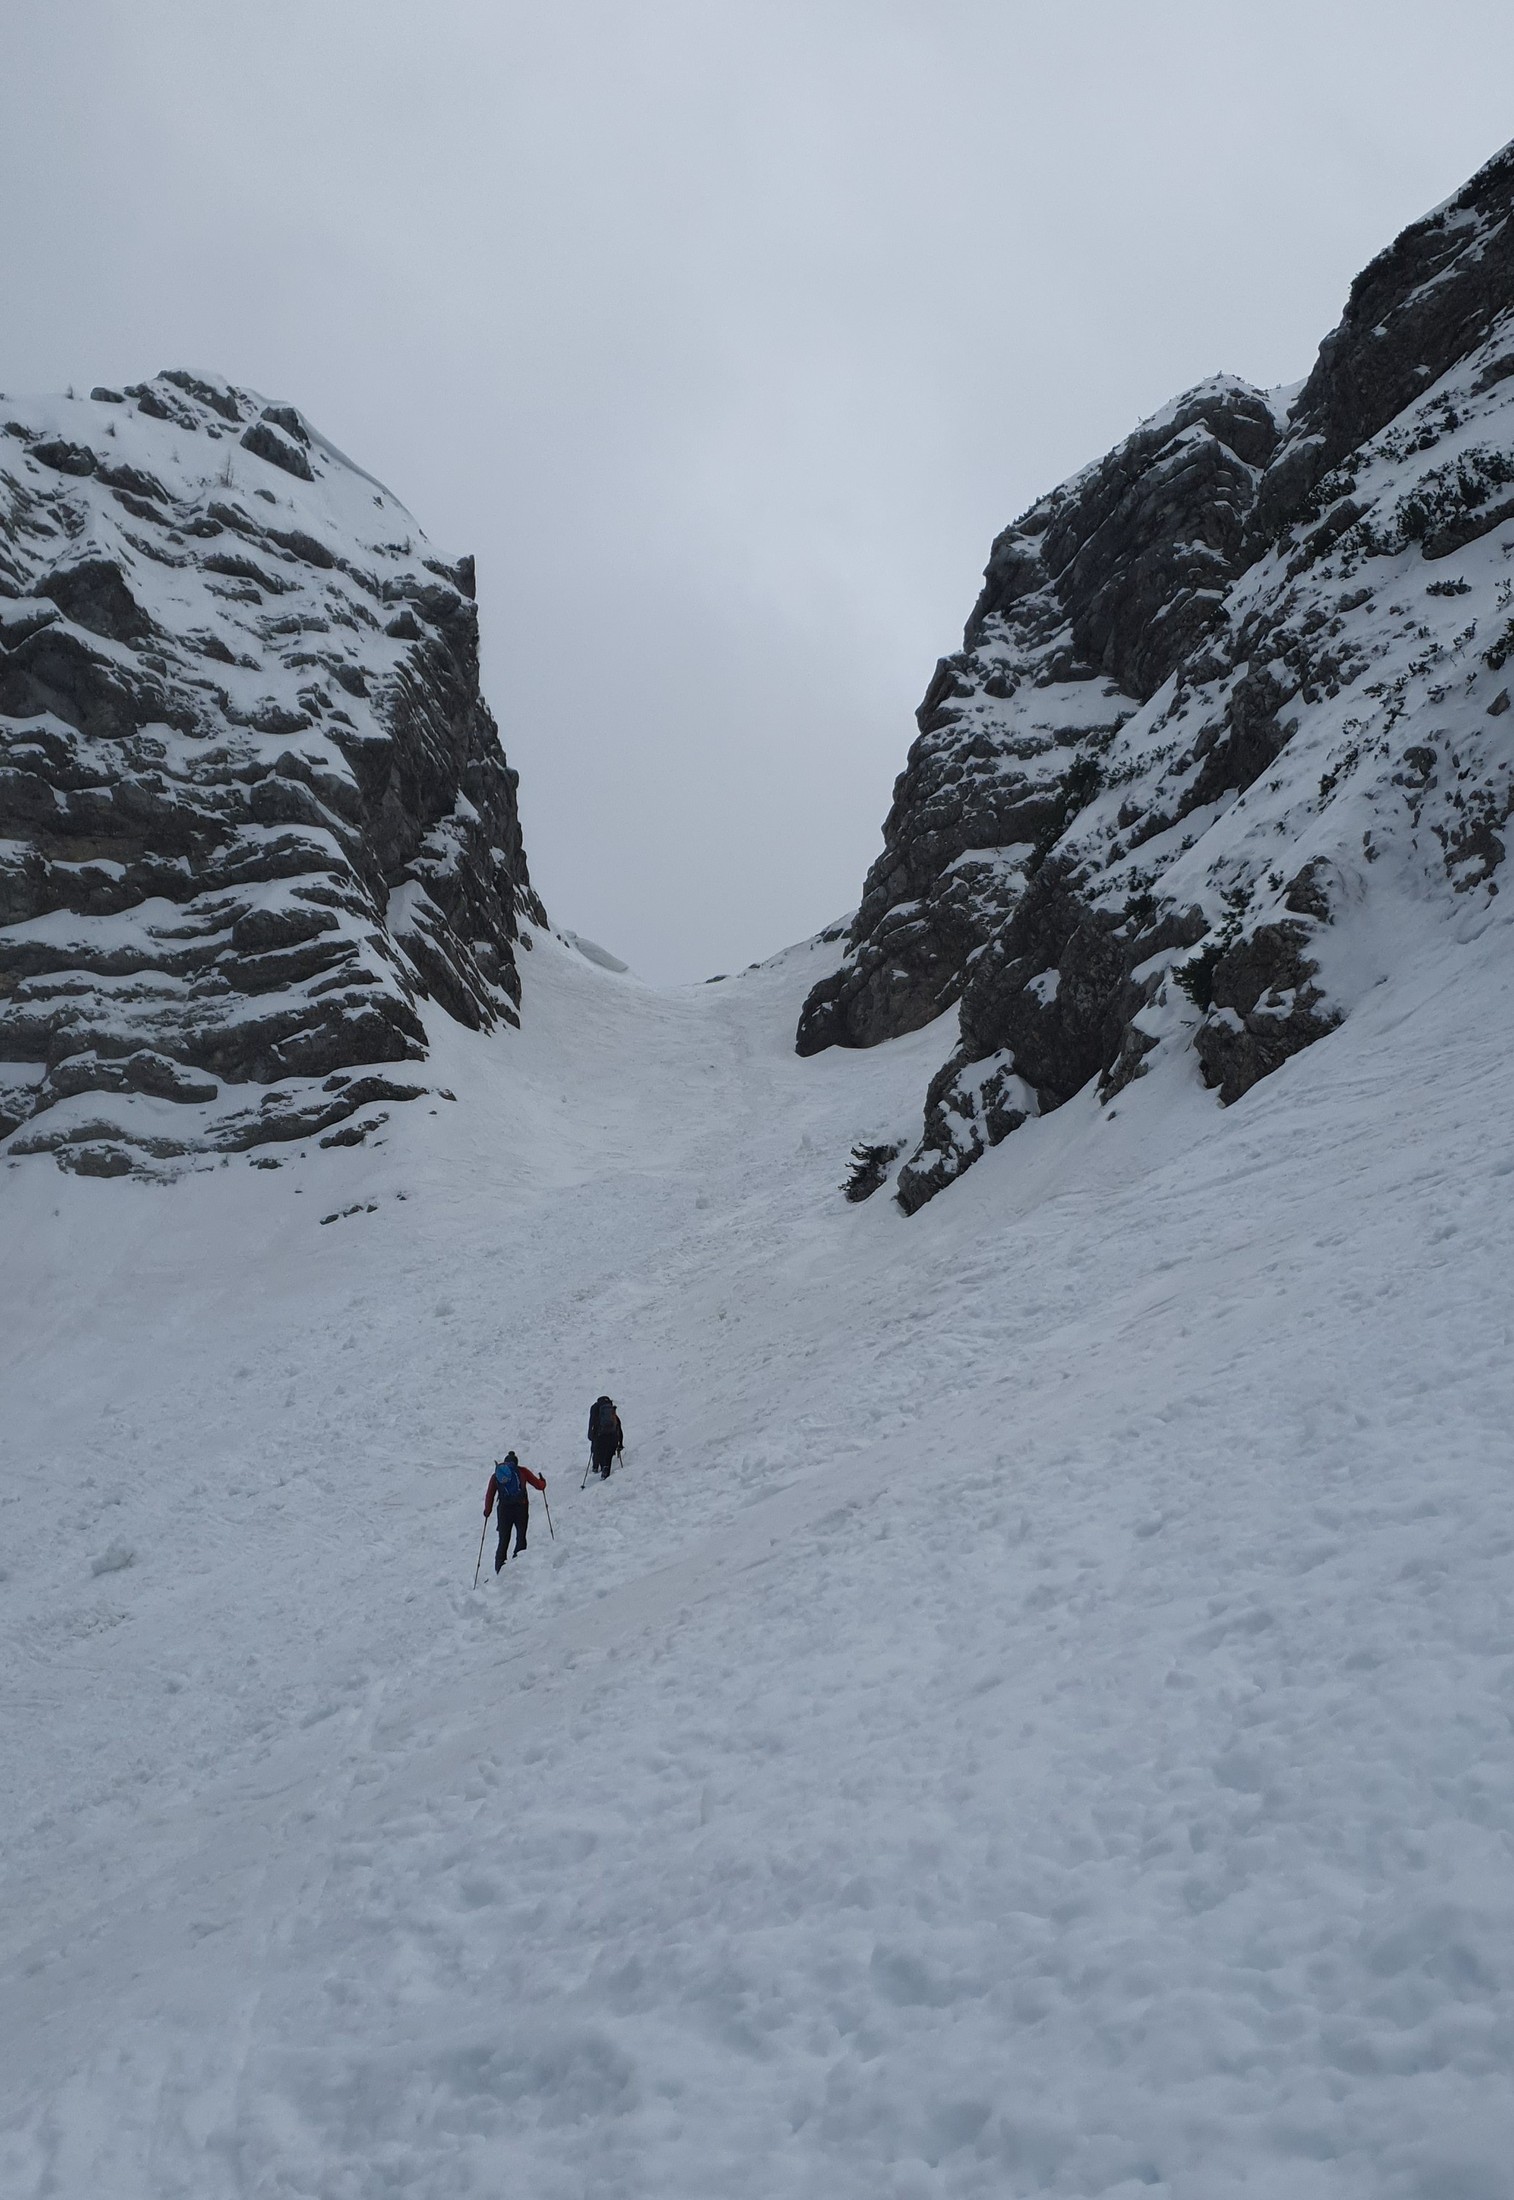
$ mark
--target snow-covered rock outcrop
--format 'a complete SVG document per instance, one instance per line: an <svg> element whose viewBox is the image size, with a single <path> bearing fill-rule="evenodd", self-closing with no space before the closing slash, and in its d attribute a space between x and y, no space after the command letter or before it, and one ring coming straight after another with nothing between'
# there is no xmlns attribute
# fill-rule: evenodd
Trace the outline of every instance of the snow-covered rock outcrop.
<svg viewBox="0 0 1514 2200"><path fill-rule="evenodd" d="M125 391L0 404L0 1153L54 1152L63 1165L90 1173L174 1171L188 1156L313 1135L348 1143L364 1136L379 1108L425 1089L389 1067L425 1059L422 995L473 1028L516 1020L518 915L541 919L524 860L512 773L479 690L472 560L440 561L396 499L326 442L300 413L209 376L174 371Z"/></svg>
<svg viewBox="0 0 1514 2200"><path fill-rule="evenodd" d="M1497 892L1514 766L1514 146L1364 270L1311 375L1296 393L1263 393L1226 377L1191 391L1040 503L997 540L961 652L938 665L840 970L813 990L799 1023L798 1051L877 1044L959 1004L960 1042L928 1089L923 1135L898 1172L897 1197L911 1212L1029 1117L1063 1104L1096 1077L1106 1098L1140 1075L1158 1046L1194 1047L1206 1082L1227 1102L1336 1026L1391 947L1374 913L1391 897L1463 911Z"/></svg>

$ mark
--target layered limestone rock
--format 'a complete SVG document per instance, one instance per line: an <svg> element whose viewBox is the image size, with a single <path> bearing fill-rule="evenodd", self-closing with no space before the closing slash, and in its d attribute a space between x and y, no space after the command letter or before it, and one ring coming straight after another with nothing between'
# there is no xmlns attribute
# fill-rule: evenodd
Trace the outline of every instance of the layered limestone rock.
<svg viewBox="0 0 1514 2200"><path fill-rule="evenodd" d="M440 560L394 498L327 443L298 412L206 376L172 372L133 389L0 406L0 1154L48 1151L80 1171L170 1173L188 1157L316 1134L347 1142L365 1133L357 1113L425 1090L397 1067L425 1062L424 998L474 1029L517 1020L519 916L542 920L526 873L512 773L479 690L472 563Z"/></svg>
<svg viewBox="0 0 1514 2200"><path fill-rule="evenodd" d="M960 654L941 660L918 713L919 734L894 792L881 855L868 874L842 971L811 994L798 1031L802 1055L833 1044L865 1046L929 1022L957 997L967 963L1019 906L1030 877L1098 786L1098 761L1121 726L1215 622L1225 587L1236 571L1260 473L1277 442L1278 424L1267 398L1239 382L1221 379L1189 393L1105 458L1044 499L997 539Z"/></svg>
<svg viewBox="0 0 1514 2200"><path fill-rule="evenodd" d="M1514 772L1506 673L1514 639L1514 147L1368 267L1302 388L1269 396L1227 379L1195 389L1037 506L997 541L961 653L938 666L841 966L805 1003L797 1047L875 1044L958 1006L957 1043L927 1092L924 1130L894 1179L899 1202L911 1212L1017 1127L1095 1083L1105 1100L1144 1073L1158 1048L1193 1048L1203 1078L1227 1104L1339 1023L1365 964L1331 942L1384 888L1455 902L1496 893Z"/></svg>

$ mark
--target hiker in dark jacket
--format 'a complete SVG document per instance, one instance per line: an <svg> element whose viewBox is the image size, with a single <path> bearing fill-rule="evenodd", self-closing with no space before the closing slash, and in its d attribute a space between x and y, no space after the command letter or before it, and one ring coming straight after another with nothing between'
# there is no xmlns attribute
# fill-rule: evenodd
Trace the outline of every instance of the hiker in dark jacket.
<svg viewBox="0 0 1514 2200"><path fill-rule="evenodd" d="M484 1510L486 1522L497 1501L498 1546L495 1561L495 1573L506 1563L511 1529L515 1530L515 1550L517 1556L526 1549L529 1509L528 1484L545 1493L546 1480L520 1464L515 1453L510 1450L502 1462L497 1462L487 1488Z"/></svg>
<svg viewBox="0 0 1514 2200"><path fill-rule="evenodd" d="M607 1478L623 1448L623 1434L618 1414L613 1402L608 1396L603 1395L591 1406L588 1428L593 1472Z"/></svg>

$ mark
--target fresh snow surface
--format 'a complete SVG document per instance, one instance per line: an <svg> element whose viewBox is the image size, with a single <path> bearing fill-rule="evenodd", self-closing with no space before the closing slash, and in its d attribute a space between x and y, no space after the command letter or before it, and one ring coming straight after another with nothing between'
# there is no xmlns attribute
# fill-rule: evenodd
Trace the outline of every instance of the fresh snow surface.
<svg viewBox="0 0 1514 2200"><path fill-rule="evenodd" d="M1403 957L1343 1026L1225 1113L1176 1050L1101 1115L1090 1094L1022 1130L910 1223L884 1195L854 1209L836 1191L852 1139L905 1136L944 1033L798 1061L796 1010L835 950L804 947L722 985L659 993L537 933L519 1033L472 1036L436 1018L434 1068L457 1098L400 1110L382 1145L217 1166L167 1187L66 1178L43 1159L0 1170L0 1622L3 1676L0 2192L56 2200L500 2200L907 2200L963 2195L1275 2200L1507 2200L1514 2157L1514 1373L1510 1313L1510 923L1500 901ZM526 1556L471 1588L488 1466L509 1444L550 1477L555 1542L537 1499ZM580 1492L588 1401L605 1388L622 1404L625 1471Z"/></svg>

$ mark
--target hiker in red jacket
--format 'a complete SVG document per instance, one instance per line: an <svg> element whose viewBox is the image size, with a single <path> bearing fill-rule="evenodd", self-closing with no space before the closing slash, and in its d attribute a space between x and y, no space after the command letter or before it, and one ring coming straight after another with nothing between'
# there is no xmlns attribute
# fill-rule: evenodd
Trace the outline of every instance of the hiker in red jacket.
<svg viewBox="0 0 1514 2200"><path fill-rule="evenodd" d="M497 1522L498 1542L495 1564L496 1574L507 1560L511 1527L515 1529L515 1550L517 1556L526 1549L529 1508L528 1484L545 1493L547 1481L519 1463L516 1453L509 1451L503 1461L496 1463L487 1488L484 1509L486 1522L498 1498Z"/></svg>

